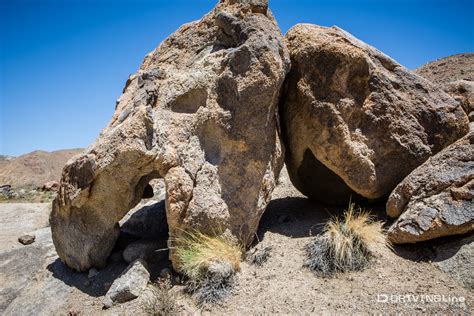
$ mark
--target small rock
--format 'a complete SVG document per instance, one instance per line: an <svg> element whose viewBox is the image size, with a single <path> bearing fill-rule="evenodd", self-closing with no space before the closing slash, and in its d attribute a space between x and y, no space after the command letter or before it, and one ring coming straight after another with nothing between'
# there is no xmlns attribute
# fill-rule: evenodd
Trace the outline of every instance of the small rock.
<svg viewBox="0 0 474 316"><path fill-rule="evenodd" d="M21 236L18 239L18 240L21 244L26 245L32 244L35 240L35 235L31 235L28 234Z"/></svg>
<svg viewBox="0 0 474 316"><path fill-rule="evenodd" d="M6 199L9 199L13 197L13 193L14 193L12 189L11 185L1 185L0 188L0 197L2 197Z"/></svg>
<svg viewBox="0 0 474 316"><path fill-rule="evenodd" d="M92 267L89 271L88 276L88 278L92 278L96 276L99 273L97 269L93 268Z"/></svg>
<svg viewBox="0 0 474 316"><path fill-rule="evenodd" d="M51 181L44 183L42 187L41 188L42 191L58 192L60 184L56 181Z"/></svg>
<svg viewBox="0 0 474 316"><path fill-rule="evenodd" d="M114 303L111 298L107 297L105 297L103 303L103 308L106 309L111 308L114 304Z"/></svg>
<svg viewBox="0 0 474 316"><path fill-rule="evenodd" d="M139 259L129 265L127 269L115 280L106 295L103 302L104 308L109 308L116 303L123 303L137 298L146 286L150 278L150 274L146 268L146 264L143 260Z"/></svg>
<svg viewBox="0 0 474 316"><path fill-rule="evenodd" d="M154 256L154 260L157 260L155 254L158 256L162 255L164 260L167 256L167 253L164 251L160 252L156 251L162 248L158 242L151 240L145 239L133 242L126 247L123 253L123 258L128 264L138 259L142 259L147 260L147 258L153 254Z"/></svg>
<svg viewBox="0 0 474 316"><path fill-rule="evenodd" d="M172 274L172 272L170 268L165 268L161 270L160 274L160 278L162 278L166 279L171 278Z"/></svg>

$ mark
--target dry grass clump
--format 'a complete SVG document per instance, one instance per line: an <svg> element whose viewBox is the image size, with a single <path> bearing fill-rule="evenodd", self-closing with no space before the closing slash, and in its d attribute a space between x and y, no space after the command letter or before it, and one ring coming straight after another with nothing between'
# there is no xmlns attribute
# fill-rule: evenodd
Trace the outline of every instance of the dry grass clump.
<svg viewBox="0 0 474 316"><path fill-rule="evenodd" d="M145 311L148 315L159 316L172 315L176 314L178 310L177 303L176 304L177 298L176 293L171 291L171 279L167 278L152 286L152 295L148 301L146 301L144 307Z"/></svg>
<svg viewBox="0 0 474 316"><path fill-rule="evenodd" d="M322 236L318 236L309 244L306 247L307 258L305 264L309 269L322 276L331 276L338 272L357 271L364 269L368 264L372 256L368 246L374 243L385 243L385 237L382 231L382 222L374 222L369 212L357 207L352 202L342 219L336 218L331 219L326 225Z"/></svg>
<svg viewBox="0 0 474 316"><path fill-rule="evenodd" d="M215 236L206 235L199 232L194 232L186 234L177 241L176 253L179 263L180 269L188 279L187 285L187 289L195 298L199 304L215 303L221 300L230 294L234 285L236 272L240 270L240 263L242 256L242 247L237 243L225 235Z"/></svg>
<svg viewBox="0 0 474 316"><path fill-rule="evenodd" d="M148 301L146 302L144 307L147 314L155 316L160 316L173 315L177 313L177 300L176 293L171 291L172 285L170 280L171 279L167 278L152 286L152 295Z"/></svg>

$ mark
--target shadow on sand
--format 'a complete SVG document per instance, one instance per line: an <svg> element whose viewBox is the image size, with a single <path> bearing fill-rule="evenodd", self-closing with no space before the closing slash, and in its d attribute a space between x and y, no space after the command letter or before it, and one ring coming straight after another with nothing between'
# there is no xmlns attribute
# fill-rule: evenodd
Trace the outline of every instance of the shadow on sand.
<svg viewBox="0 0 474 316"><path fill-rule="evenodd" d="M52 272L53 276L68 285L74 287L87 294L94 297L99 297L105 295L113 282L122 272L127 266L126 262L114 263L110 263L95 276L89 279L87 272L80 273L68 267L57 258L55 261L48 265L47 269Z"/></svg>
<svg viewBox="0 0 474 316"><path fill-rule="evenodd" d="M394 245L394 252L399 256L405 259L418 262L439 262L444 261L456 255L462 246L474 242L474 233L470 233L465 235L458 235L438 238L433 240L411 244Z"/></svg>
<svg viewBox="0 0 474 316"><path fill-rule="evenodd" d="M168 227L166 221L164 201L158 201L155 203L147 204L130 211L121 223L121 233L115 244L115 248L111 252L121 254L128 245L141 239L157 241L161 248L166 247L166 243L168 236ZM54 277L68 285L75 287L81 291L93 297L97 297L105 295L116 278L127 268L128 264L123 260L113 261L109 260L106 266L98 271L98 274L90 278L87 272L80 273L68 267L58 259L47 266L48 270L52 272ZM159 275L162 269L171 267L171 264L166 255L157 252L152 254L147 257L148 269L150 273L151 280L155 280Z"/></svg>
<svg viewBox="0 0 474 316"><path fill-rule="evenodd" d="M285 198L275 199L270 202L268 207L261 220L258 232L258 239L263 240L265 232L269 231L273 233L281 234L293 238L301 238L313 236L320 234L326 223L329 219L335 216L342 216L347 207L341 206L330 206L315 202L303 197L287 197ZM369 204L361 206L372 211L377 220L387 221L386 220L383 204Z"/></svg>
<svg viewBox="0 0 474 316"><path fill-rule="evenodd" d="M322 233L324 226L329 219L334 216L341 216L348 207L338 206L330 206L315 202L303 197L287 197L272 200L269 205L261 220L257 235L256 243L264 240L266 232L270 232L283 235L292 238L301 238L315 236ZM396 245L393 246L393 252L398 256L412 261L433 262L437 262L444 261L456 255L462 246L474 242L474 232L466 235L452 236L414 244ZM385 205L383 201L378 203L361 205L360 206L371 211L375 219L383 222L385 230L395 221L386 216L385 209Z"/></svg>

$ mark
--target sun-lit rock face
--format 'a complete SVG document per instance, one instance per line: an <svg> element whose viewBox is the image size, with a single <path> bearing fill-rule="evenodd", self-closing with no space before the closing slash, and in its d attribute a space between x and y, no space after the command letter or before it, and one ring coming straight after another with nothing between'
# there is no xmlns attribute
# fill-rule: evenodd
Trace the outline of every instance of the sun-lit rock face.
<svg viewBox="0 0 474 316"><path fill-rule="evenodd" d="M162 176L166 184L166 207L171 241L185 230L194 229L207 233L226 233L248 242L256 231L261 216L269 200L283 162L282 151L277 128L276 109L282 84L289 67L289 56L283 44L280 31L268 8L267 1L247 0L223 0L208 14L198 21L184 25L146 57L138 72L130 77L117 104L114 116L95 143L88 148L85 153L70 160L63 172L60 188L50 219L54 243L61 260L74 269L82 271L92 266L103 266L119 234L118 221L141 199L149 180Z"/></svg>
<svg viewBox="0 0 474 316"><path fill-rule="evenodd" d="M451 235L463 234L474 230L474 130L472 132L432 157L406 177L392 192L387 203L387 214L392 217L398 218L388 230L388 237L392 242L397 244L418 242Z"/></svg>
<svg viewBox="0 0 474 316"><path fill-rule="evenodd" d="M328 203L347 204L350 198L361 197L375 199L387 196L400 181L424 161L468 132L468 120L460 105L446 93L426 80L414 74L374 48L358 40L348 33L336 27L329 28L306 24L299 24L287 32L285 39L291 58L291 69L286 82L286 92L281 104L282 127L284 131L284 142L287 149L286 162L290 177L294 185L308 197Z"/></svg>

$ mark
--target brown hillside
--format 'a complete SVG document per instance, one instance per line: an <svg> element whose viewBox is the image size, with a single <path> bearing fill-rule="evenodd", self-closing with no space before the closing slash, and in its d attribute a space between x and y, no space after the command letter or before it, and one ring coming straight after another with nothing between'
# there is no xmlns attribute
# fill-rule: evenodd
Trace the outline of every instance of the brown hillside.
<svg viewBox="0 0 474 316"><path fill-rule="evenodd" d="M2 155L0 155L0 168L5 165L9 163L13 158L14 160L14 157Z"/></svg>
<svg viewBox="0 0 474 316"><path fill-rule="evenodd" d="M414 70L415 73L437 84L443 84L458 80L463 80L474 81L474 53L463 53L439 59Z"/></svg>
<svg viewBox="0 0 474 316"><path fill-rule="evenodd" d="M69 149L51 152L41 151L36 151L14 158L9 161L3 161L0 165L0 185L10 184L15 188L36 187L42 186L46 182L56 180L54 181L59 181L63 167L69 159L75 155L80 153L83 149Z"/></svg>

